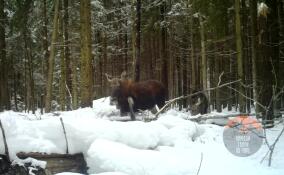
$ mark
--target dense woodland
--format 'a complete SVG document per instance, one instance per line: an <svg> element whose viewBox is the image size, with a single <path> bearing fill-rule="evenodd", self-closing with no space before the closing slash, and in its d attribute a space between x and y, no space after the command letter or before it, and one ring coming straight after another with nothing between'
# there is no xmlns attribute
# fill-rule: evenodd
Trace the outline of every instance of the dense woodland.
<svg viewBox="0 0 284 175"><path fill-rule="evenodd" d="M256 108L257 114L269 120L273 118L284 105L283 93L284 81L284 6L283 0L147 0L121 0L117 1L107 0L0 0L0 110L33 111L39 109L46 112L57 110L71 110L92 105L92 100L110 95L111 88L106 80L105 73L118 77L125 70L129 78L139 82L148 79L156 79L162 81L167 88L169 99L199 91L204 90L209 99L212 110L222 111L223 108L236 108L243 113L249 113L252 107ZM177 106L181 109L188 107L188 99L177 101ZM221 88L214 88L226 83L236 81L240 81Z"/></svg>

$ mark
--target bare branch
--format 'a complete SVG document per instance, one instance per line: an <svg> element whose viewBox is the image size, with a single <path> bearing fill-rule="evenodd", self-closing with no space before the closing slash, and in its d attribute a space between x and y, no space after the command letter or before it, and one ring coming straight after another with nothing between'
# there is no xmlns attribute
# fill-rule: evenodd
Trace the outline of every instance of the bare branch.
<svg viewBox="0 0 284 175"><path fill-rule="evenodd" d="M219 86L221 82L222 76L224 75L224 71L220 74L219 79L217 86Z"/></svg>
<svg viewBox="0 0 284 175"><path fill-rule="evenodd" d="M69 88L67 84L68 83L65 83L66 89L68 93L70 99L72 99L73 98ZM70 106L71 110L73 110L73 106L72 108L73 104L72 106L72 100L70 100L71 105Z"/></svg>
<svg viewBox="0 0 284 175"><path fill-rule="evenodd" d="M242 80L238 79L240 80L236 80L231 82L225 83L221 85L215 86L217 87L208 88L202 91L199 91L195 93L190 94L185 96L181 96L170 100L156 113L155 116L158 117L158 115L162 112L171 104L179 100L180 100L191 97L195 95L197 95L203 93L207 91L210 91L220 88L236 83L240 82Z"/></svg>
<svg viewBox="0 0 284 175"><path fill-rule="evenodd" d="M274 150L275 146L279 140L279 139L283 133L284 131L284 125L281 131L277 137L274 142L270 147L271 149L270 148L269 162L268 166L271 166L272 161L272 157Z"/></svg>
<svg viewBox="0 0 284 175"><path fill-rule="evenodd" d="M257 101L252 98L249 97L242 93L236 89L229 86L227 88L231 89L238 93L247 99L252 101L259 105L261 107L265 110L267 110L267 108L263 105Z"/></svg>
<svg viewBox="0 0 284 175"><path fill-rule="evenodd" d="M272 145L270 145L267 139L266 134L266 128L264 131L265 144L266 144L269 150L267 152L260 162L261 163L263 162L265 158L269 155L268 164L268 166L271 166L272 160L272 156L274 152L274 149L276 145L284 131L284 124L283 127L281 131L277 137Z"/></svg>

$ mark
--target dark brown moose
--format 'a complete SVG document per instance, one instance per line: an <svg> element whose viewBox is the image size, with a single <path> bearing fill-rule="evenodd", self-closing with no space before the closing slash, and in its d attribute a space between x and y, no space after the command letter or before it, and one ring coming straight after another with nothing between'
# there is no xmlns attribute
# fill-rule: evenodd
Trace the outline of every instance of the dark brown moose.
<svg viewBox="0 0 284 175"><path fill-rule="evenodd" d="M196 95L193 95L190 100L191 112L192 115L202 114L200 115L208 113L208 106L209 106L207 97L204 92L196 93L199 92L195 90L195 91L192 92Z"/></svg>
<svg viewBox="0 0 284 175"><path fill-rule="evenodd" d="M117 79L111 79L109 75L106 74L107 79L112 85L116 84L113 90L110 98L111 104L116 104L117 108L120 109L120 115L124 115L130 111L131 120L135 120L135 115L134 113L140 110L145 110L154 108L156 104L160 108L164 106L165 102L166 92L164 85L160 82L156 80L150 80L138 82L134 82L130 80L125 79L125 72L123 72L120 79L116 78Z"/></svg>

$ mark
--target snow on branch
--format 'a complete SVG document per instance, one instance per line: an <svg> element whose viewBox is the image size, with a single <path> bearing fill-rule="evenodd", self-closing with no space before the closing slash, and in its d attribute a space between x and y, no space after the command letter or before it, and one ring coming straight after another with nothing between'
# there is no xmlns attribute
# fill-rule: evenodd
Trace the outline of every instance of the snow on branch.
<svg viewBox="0 0 284 175"><path fill-rule="evenodd" d="M257 10L258 16L262 16L266 18L268 13L269 13L269 9L267 5L263 2L262 1L259 5L258 3L258 9Z"/></svg>

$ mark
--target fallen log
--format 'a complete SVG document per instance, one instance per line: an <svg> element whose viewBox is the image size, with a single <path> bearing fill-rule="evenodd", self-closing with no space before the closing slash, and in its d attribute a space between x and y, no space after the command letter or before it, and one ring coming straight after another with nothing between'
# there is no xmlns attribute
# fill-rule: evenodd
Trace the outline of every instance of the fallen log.
<svg viewBox="0 0 284 175"><path fill-rule="evenodd" d="M242 116L255 116L255 114L253 113L244 113L228 114L224 115L220 114L214 114L210 113L208 114L198 115L185 117L182 119L198 122L206 120L228 119L233 117ZM136 117L137 121L145 121L147 122L152 121L157 119L158 118L154 115L149 115L145 117L141 116ZM110 120L113 121L126 122L131 121L130 117L111 117Z"/></svg>
<svg viewBox="0 0 284 175"><path fill-rule="evenodd" d="M52 173L53 174L64 172L69 172L85 174L87 173L87 165L85 161L84 157L82 153L74 154L50 154L32 153L25 153L21 152L16 155L21 159L25 159L29 157L39 160L44 161L46 161L46 169Z"/></svg>
<svg viewBox="0 0 284 175"><path fill-rule="evenodd" d="M185 119L189 120L198 121L202 120L215 119L224 119L232 117L243 116L252 116L256 114L251 113L253 114L243 113L236 113L238 114L234 114L218 115L206 114L202 115L198 115L187 118Z"/></svg>

